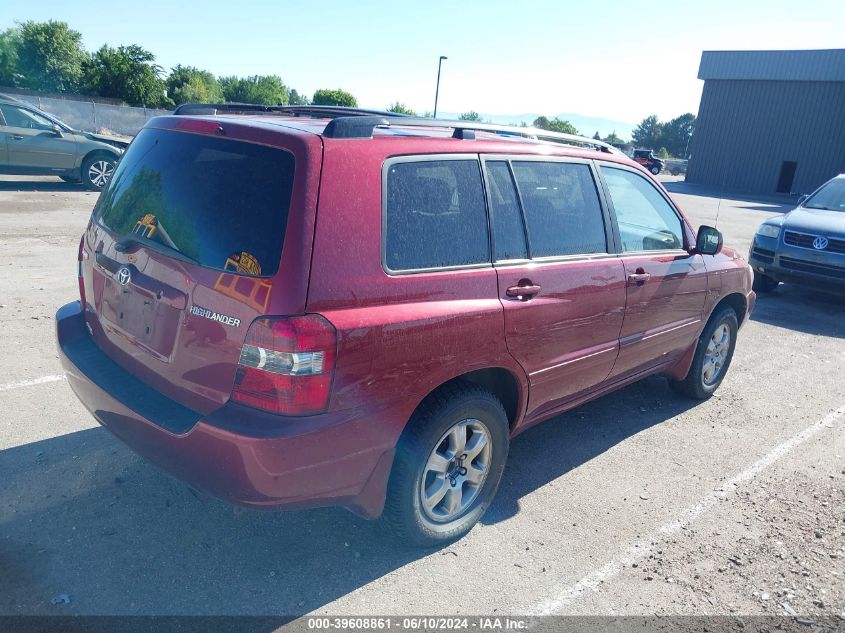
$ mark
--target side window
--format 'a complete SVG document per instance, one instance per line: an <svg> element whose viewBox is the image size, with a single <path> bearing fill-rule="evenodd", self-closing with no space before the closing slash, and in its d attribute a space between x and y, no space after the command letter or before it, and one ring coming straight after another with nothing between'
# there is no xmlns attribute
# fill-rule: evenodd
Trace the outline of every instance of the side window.
<svg viewBox="0 0 845 633"><path fill-rule="evenodd" d="M3 104L0 108L8 126L17 127L48 130L52 129L52 123L47 119L33 112L14 106Z"/></svg>
<svg viewBox="0 0 845 633"><path fill-rule="evenodd" d="M386 179L385 240L385 265L391 270L412 270L481 264L491 262L487 218L479 162L475 160L427 160L396 163L388 168Z"/></svg>
<svg viewBox="0 0 845 633"><path fill-rule="evenodd" d="M507 162L501 161L490 161L486 163L488 178L490 206L494 236L495 257L497 261L528 258L524 231L518 199L511 174Z"/></svg>
<svg viewBox="0 0 845 633"><path fill-rule="evenodd" d="M674 210L660 193L643 177L633 172L616 168L602 167L601 171L608 188L619 228L623 252L683 249L683 237L682 222Z"/></svg>
<svg viewBox="0 0 845 633"><path fill-rule="evenodd" d="M601 206L595 183L588 165L579 163L514 161L511 165L522 200L527 225L531 257L538 257L580 254L607 253L606 235Z"/></svg>

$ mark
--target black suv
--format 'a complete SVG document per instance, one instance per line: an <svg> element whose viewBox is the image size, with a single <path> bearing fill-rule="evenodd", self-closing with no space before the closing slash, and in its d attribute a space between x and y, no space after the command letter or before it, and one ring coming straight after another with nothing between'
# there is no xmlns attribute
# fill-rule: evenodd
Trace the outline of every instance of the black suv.
<svg viewBox="0 0 845 633"><path fill-rule="evenodd" d="M654 175L657 175L663 171L665 164L663 160L655 156L651 150L635 150L632 157L634 161L642 165Z"/></svg>

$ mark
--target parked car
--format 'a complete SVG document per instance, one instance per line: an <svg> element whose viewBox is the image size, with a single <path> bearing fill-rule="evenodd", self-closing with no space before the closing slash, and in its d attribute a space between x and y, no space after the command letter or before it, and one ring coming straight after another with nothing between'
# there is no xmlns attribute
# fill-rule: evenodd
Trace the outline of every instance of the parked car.
<svg viewBox="0 0 845 633"><path fill-rule="evenodd" d="M672 176L677 176L682 174L686 174L688 166L688 160L684 159L668 159L665 163L665 170L669 172Z"/></svg>
<svg viewBox="0 0 845 633"><path fill-rule="evenodd" d="M762 223L755 235L749 255L749 260L754 270L754 289L758 292L771 292L782 282L795 282L826 290L845 291L845 173L825 183L811 195L800 197L798 206L789 213L771 218Z"/></svg>
<svg viewBox="0 0 845 633"><path fill-rule="evenodd" d="M544 420L652 374L666 374L680 393L702 400L716 391L731 363L737 332L754 304L750 268L710 226L695 232L665 190L635 163L600 141L531 129L402 117L344 108L183 106L175 114L150 120L135 139L102 193L78 247L80 298L57 311L58 346L69 384L97 420L140 454L193 485L239 504L260 508L342 505L370 519L382 514L406 540L431 546L470 531L492 501L504 469L511 437Z"/></svg>
<svg viewBox="0 0 845 633"><path fill-rule="evenodd" d="M654 175L660 174L663 170L665 166L664 161L653 154L652 150L644 150L640 149L633 152L633 160L641 165L651 173Z"/></svg>
<svg viewBox="0 0 845 633"><path fill-rule="evenodd" d="M6 95L0 95L0 173L15 175L56 175L68 182L78 182L93 190L100 190L105 186L128 143L120 139L75 130L54 117L27 103Z"/></svg>

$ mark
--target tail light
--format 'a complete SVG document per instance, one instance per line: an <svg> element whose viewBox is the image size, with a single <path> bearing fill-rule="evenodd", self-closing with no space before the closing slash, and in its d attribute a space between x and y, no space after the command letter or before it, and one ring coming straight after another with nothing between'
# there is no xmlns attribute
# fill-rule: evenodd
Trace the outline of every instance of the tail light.
<svg viewBox="0 0 845 633"><path fill-rule="evenodd" d="M274 413L288 415L307 415L323 412L327 408L334 371L336 351L336 330L326 319L317 314L285 318L259 318L251 324L241 351L231 399L239 403Z"/></svg>
<svg viewBox="0 0 845 633"><path fill-rule="evenodd" d="M83 260L87 259L88 255L84 248L85 244L85 237L84 233L80 240L78 254L78 265L77 269L79 290L80 294L80 303L83 310L85 310L87 304L84 285L83 270Z"/></svg>

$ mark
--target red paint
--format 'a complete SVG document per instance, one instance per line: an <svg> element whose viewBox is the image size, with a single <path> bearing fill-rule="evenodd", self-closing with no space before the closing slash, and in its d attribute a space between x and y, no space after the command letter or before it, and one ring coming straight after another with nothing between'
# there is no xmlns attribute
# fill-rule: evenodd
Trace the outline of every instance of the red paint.
<svg viewBox="0 0 845 633"><path fill-rule="evenodd" d="M324 123L275 117L161 117L147 126L264 144L291 152L297 161L294 188L279 272L271 278L253 278L198 267L141 247L127 253L115 250L116 237L92 221L83 237L82 288L88 303L83 315L65 311L57 325L60 349L77 336L88 336L80 321L86 320L97 346L142 383L201 415L199 423L182 435L171 434L111 396L61 353L71 387L99 422L144 456L192 484L237 503L260 507L342 504L370 517L380 514L394 448L407 421L420 402L439 385L473 371L496 368L510 376L517 390L512 433L657 371L683 377L699 334L718 301L733 294L748 313L754 302L749 267L728 248L716 256L625 254L400 275L386 274L381 261L381 179L384 160L397 155L437 154L557 156L635 165L625 157L558 145L481 138L471 141L441 137L398 136L381 130L371 139L324 139L319 135ZM324 397L313 415L278 415L247 406L250 398L232 398L239 358L251 322L260 317L296 317L307 314L321 315L337 332L329 377L304 398ZM136 281L128 290L94 262L98 252L132 268ZM185 307L194 305L241 321L238 327L194 315ZM529 296L514 296L513 286L536 286ZM148 321L157 325L147 341L138 333ZM695 233L685 221L686 245L695 244Z"/></svg>

